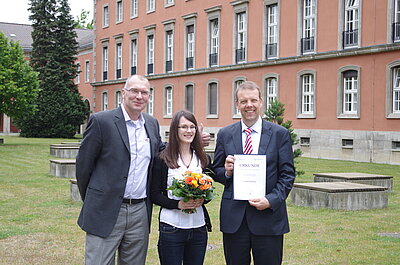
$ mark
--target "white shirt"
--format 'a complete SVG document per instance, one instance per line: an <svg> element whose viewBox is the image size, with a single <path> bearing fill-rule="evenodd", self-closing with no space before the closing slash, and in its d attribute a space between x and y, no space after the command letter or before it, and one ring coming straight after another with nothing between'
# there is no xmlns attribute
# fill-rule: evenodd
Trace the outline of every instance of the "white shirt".
<svg viewBox="0 0 400 265"><path fill-rule="evenodd" d="M254 125L253 123L253 125L249 128L253 129L251 136L253 150L252 154L258 154L259 145L261 136L262 128L262 120L260 116ZM244 121L241 121L242 129L242 146L244 150L245 140L246 142L246 133L243 131L248 128L243 122Z"/></svg>
<svg viewBox="0 0 400 265"><path fill-rule="evenodd" d="M150 145L150 141L147 135L144 125L145 121L141 113L138 120L135 121L131 120L123 105L121 106L126 124L129 139L130 151L131 158L127 182L124 195L124 198L139 199L147 197L146 190L148 173L148 169L151 157Z"/></svg>
<svg viewBox="0 0 400 265"><path fill-rule="evenodd" d="M160 215L160 221L176 227L182 229L197 228L205 225L204 213L202 207L196 208L197 212L190 214L182 212L180 209L170 209L162 208ZM173 169L168 169L167 187L170 187L172 184L173 178L180 176L185 172L189 170L196 173L202 173L201 163L193 151L192 159L188 167L185 166L180 157L179 156L178 162L179 168ZM176 197L172 195L172 191L168 191L168 198L176 200L181 200L181 197Z"/></svg>

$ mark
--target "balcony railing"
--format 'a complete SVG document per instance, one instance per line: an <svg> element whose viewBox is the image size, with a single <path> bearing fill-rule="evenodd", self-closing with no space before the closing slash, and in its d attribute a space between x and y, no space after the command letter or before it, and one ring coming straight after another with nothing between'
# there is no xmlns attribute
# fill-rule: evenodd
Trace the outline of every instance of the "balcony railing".
<svg viewBox="0 0 400 265"><path fill-rule="evenodd" d="M165 68L166 66L166 72L171 72L172 70L172 60L170 60L166 61L166 63Z"/></svg>
<svg viewBox="0 0 400 265"><path fill-rule="evenodd" d="M343 33L343 48L352 47L357 46L358 44L358 29L353 30L345 31Z"/></svg>
<svg viewBox="0 0 400 265"><path fill-rule="evenodd" d="M108 71L103 71L103 81L107 81L108 79Z"/></svg>
<svg viewBox="0 0 400 265"><path fill-rule="evenodd" d="M392 24L392 34L393 42L397 42L400 41L400 22L397 22Z"/></svg>
<svg viewBox="0 0 400 265"><path fill-rule="evenodd" d="M213 53L209 55L209 63L210 67L218 65L218 53Z"/></svg>
<svg viewBox="0 0 400 265"><path fill-rule="evenodd" d="M153 64L151 63L152 64L148 64L147 67L147 74L153 74L154 73Z"/></svg>
<svg viewBox="0 0 400 265"><path fill-rule="evenodd" d="M186 69L188 70L193 69L194 65L194 57L187 57L186 60Z"/></svg>
<svg viewBox="0 0 400 265"><path fill-rule="evenodd" d="M304 55L304 53L314 52L315 43L314 41L314 37L310 37L306 38L302 38L301 41L301 51Z"/></svg>
<svg viewBox="0 0 400 265"><path fill-rule="evenodd" d="M135 66L131 66L131 75L135 75L137 73L136 70L137 72L137 67Z"/></svg>
<svg viewBox="0 0 400 265"><path fill-rule="evenodd" d="M121 69L117 69L116 72L116 79L120 79L122 75L122 70Z"/></svg>
<svg viewBox="0 0 400 265"><path fill-rule="evenodd" d="M244 62L245 60L245 48L239 48L241 49L236 49L236 63Z"/></svg>
<svg viewBox="0 0 400 265"><path fill-rule="evenodd" d="M266 59L276 58L277 56L277 43L269 43L271 44L266 44Z"/></svg>

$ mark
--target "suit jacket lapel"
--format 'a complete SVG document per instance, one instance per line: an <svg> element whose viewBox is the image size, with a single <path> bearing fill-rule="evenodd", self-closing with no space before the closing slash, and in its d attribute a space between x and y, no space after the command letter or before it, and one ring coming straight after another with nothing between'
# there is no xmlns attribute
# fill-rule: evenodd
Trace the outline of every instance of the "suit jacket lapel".
<svg viewBox="0 0 400 265"><path fill-rule="evenodd" d="M156 149L156 145L157 139L154 139L154 137L152 133L150 132L155 132L157 131L155 127L154 129L154 124L149 120L147 115L143 113L143 117L145 121L145 124L144 124L147 135L150 141L151 157L153 158L156 152L155 147Z"/></svg>
<svg viewBox="0 0 400 265"><path fill-rule="evenodd" d="M233 127L232 134L233 141L236 153L237 154L243 154L242 136L242 133L241 122L237 122Z"/></svg>
<svg viewBox="0 0 400 265"><path fill-rule="evenodd" d="M126 147L128 151L130 151L129 140L127 131L126 124L121 107L119 107L114 111L115 123L117 128Z"/></svg>
<svg viewBox="0 0 400 265"><path fill-rule="evenodd" d="M264 119L262 122L262 129L259 146L258 154L266 154L267 148L269 144L271 137L272 132L271 131L271 125L267 122Z"/></svg>

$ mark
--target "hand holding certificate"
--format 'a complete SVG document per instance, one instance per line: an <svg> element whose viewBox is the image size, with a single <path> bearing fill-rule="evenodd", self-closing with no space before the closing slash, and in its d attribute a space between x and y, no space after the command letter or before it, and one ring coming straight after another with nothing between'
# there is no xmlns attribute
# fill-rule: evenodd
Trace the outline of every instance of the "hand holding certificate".
<svg viewBox="0 0 400 265"><path fill-rule="evenodd" d="M248 200L256 198L264 197L266 190L266 155L235 155L234 174L233 172L234 198L236 200Z"/></svg>

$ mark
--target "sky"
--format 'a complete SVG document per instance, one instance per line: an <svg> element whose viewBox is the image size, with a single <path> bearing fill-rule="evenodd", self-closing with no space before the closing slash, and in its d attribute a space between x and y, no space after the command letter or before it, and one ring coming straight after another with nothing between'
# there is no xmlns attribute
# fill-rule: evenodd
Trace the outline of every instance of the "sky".
<svg viewBox="0 0 400 265"><path fill-rule="evenodd" d="M5 22L23 24L33 24L29 20L30 11L28 11L30 0L0 0L0 22ZM81 9L85 10L90 11L89 17L92 18L93 14L93 0L69 0L69 4L71 9L71 13L74 19L80 14Z"/></svg>

